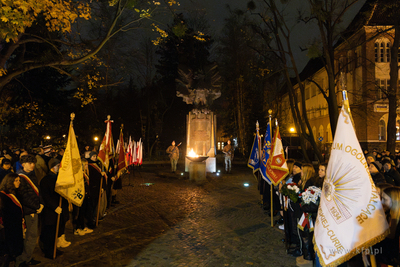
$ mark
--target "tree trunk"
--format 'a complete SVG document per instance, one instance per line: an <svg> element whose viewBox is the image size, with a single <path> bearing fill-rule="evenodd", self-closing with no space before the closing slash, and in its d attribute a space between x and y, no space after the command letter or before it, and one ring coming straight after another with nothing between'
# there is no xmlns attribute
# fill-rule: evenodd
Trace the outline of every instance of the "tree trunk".
<svg viewBox="0 0 400 267"><path fill-rule="evenodd" d="M396 142L396 131L397 133L396 125L397 111L396 113L397 107L397 102L398 80L398 54L400 39L400 34L399 32L400 28L397 19L394 26L395 32L393 44L391 49L390 70L390 86L387 93L388 98L389 102L389 111L387 129L387 150L393 155L395 154Z"/></svg>

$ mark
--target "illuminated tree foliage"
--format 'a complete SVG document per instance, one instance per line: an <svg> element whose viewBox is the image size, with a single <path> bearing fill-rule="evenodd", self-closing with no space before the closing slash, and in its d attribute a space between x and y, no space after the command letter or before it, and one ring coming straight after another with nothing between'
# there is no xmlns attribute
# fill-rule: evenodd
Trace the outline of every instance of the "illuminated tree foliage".
<svg viewBox="0 0 400 267"><path fill-rule="evenodd" d="M45 67L51 67L64 74L72 75L67 68L81 63L96 55L111 38L119 33L138 28L141 20L151 18L156 10L161 6L160 2L137 0L88 1L84 0L79 1L57 0L0 0L0 90L12 80L22 74L33 69ZM105 3L112 12L112 19L103 35L100 30L98 39L88 39L86 30L85 21L90 19L92 13L98 12L97 8ZM37 51L46 50L48 54L36 53L26 53L33 46L40 47ZM177 2L170 0L166 0L163 5L170 8ZM36 27L42 28L35 32Z"/></svg>

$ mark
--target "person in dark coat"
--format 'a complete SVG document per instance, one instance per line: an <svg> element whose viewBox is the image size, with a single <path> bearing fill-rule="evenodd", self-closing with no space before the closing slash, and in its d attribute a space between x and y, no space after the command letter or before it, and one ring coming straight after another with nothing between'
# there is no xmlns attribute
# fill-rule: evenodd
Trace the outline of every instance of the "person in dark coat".
<svg viewBox="0 0 400 267"><path fill-rule="evenodd" d="M290 238L292 246L292 248L288 249L287 253L295 257L301 256L302 254L300 237L297 230L297 222L296 218L300 216L301 216L302 212L299 203L296 203L290 202L290 207L288 210L288 226L290 229ZM301 163L296 161L293 166L293 172L292 170L293 175L291 181L288 182L299 184L301 180L301 171L302 165Z"/></svg>
<svg viewBox="0 0 400 267"><path fill-rule="evenodd" d="M0 190L1 208L3 224L5 232L5 237L7 258L6 259L2 266L9 266L9 262L15 261L15 257L19 256L23 250L23 215L22 206L19 201L16 194L18 189L20 185L20 178L17 174L13 173L8 173L4 178L0 185Z"/></svg>
<svg viewBox="0 0 400 267"><path fill-rule="evenodd" d="M85 194L82 204L80 207L73 205L73 217L74 235L82 236L89 233L93 232L94 225L92 220L93 214L93 208L91 203L90 194L89 184L88 167L88 163L87 159L83 158L81 159L82 165L84 178ZM87 225L87 227L84 226ZM85 221L86 218L86 223Z"/></svg>
<svg viewBox="0 0 400 267"><path fill-rule="evenodd" d="M114 158L113 162L116 162L113 169L113 175L111 178L112 183L111 196L112 194L111 203L113 205L115 205L120 203L117 199L117 190L123 189L122 188L122 174L118 177L117 169L116 167L118 163L116 158Z"/></svg>
<svg viewBox="0 0 400 267"><path fill-rule="evenodd" d="M375 185L386 183L385 177L383 175L380 171L381 171L382 166L380 162L376 161L369 163L369 170L372 178Z"/></svg>
<svg viewBox="0 0 400 267"><path fill-rule="evenodd" d="M63 248L68 247L71 243L65 240L65 225L69 218L68 201L57 193L55 189L60 163L58 159L54 158L49 161L48 168L49 166L50 171L46 176L42 178L40 185L40 193L44 203L44 208L42 214L42 227L40 239L42 251L44 252L46 258L53 259L56 229L58 216L60 214L59 230L57 240L57 248L61 247ZM59 205L61 199L61 208ZM57 253L61 255L61 252Z"/></svg>
<svg viewBox="0 0 400 267"><path fill-rule="evenodd" d="M21 168L22 170L22 167L21 160L20 160L22 156L24 156L28 155L28 152L25 151L20 154L20 159L16 161L13 165L13 169L17 174Z"/></svg>
<svg viewBox="0 0 400 267"><path fill-rule="evenodd" d="M11 169L11 161L9 159L5 158L1 161L0 168L0 183L7 174L12 172Z"/></svg>
<svg viewBox="0 0 400 267"><path fill-rule="evenodd" d="M381 162L384 170L384 176L386 180L386 182L396 186L400 186L400 173L392 167L392 160L386 158Z"/></svg>
<svg viewBox="0 0 400 267"><path fill-rule="evenodd" d="M20 266L35 265L41 262L32 258L33 252L35 248L38 235L38 224L39 220L38 217L44 207L39 195L38 182L34 171L36 160L33 155L24 155L19 159L23 167L17 173L19 174L21 182L19 190L20 201L23 209L26 228L23 253L17 257L15 266Z"/></svg>
<svg viewBox="0 0 400 267"><path fill-rule="evenodd" d="M95 223L97 215L98 206L100 194L104 194L107 189L107 184L106 180L107 176L105 172L102 171L102 167L101 163L97 159L97 152L92 151L88 160L89 191L93 209L93 223ZM105 214L100 211L99 218L105 217ZM100 188L101 182L102 180L102 188Z"/></svg>

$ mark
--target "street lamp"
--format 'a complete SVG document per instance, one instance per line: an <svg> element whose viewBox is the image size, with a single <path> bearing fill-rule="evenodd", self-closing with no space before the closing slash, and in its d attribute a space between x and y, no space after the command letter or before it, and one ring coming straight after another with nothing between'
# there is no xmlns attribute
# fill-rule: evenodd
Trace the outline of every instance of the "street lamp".
<svg viewBox="0 0 400 267"><path fill-rule="evenodd" d="M50 140L51 138L48 134L45 138L46 140Z"/></svg>
<svg viewBox="0 0 400 267"><path fill-rule="evenodd" d="M296 131L295 127L290 127L289 130L290 133L289 138L289 146L292 146L292 142L291 141L292 137L295 133Z"/></svg>
<svg viewBox="0 0 400 267"><path fill-rule="evenodd" d="M94 138L95 143L96 142L100 139L96 136Z"/></svg>

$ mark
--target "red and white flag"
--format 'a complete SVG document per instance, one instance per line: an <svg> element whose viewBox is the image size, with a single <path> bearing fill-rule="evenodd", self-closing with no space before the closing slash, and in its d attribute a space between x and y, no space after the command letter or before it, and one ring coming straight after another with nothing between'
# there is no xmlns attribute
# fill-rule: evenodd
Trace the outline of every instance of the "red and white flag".
<svg viewBox="0 0 400 267"><path fill-rule="evenodd" d="M270 156L267 162L266 169L266 174L271 181L274 185L278 185L289 173L289 172L285 158L281 139L279 131L279 126L277 126L274 137L272 143Z"/></svg>
<svg viewBox="0 0 400 267"><path fill-rule="evenodd" d="M119 143L118 157L117 174L117 179L123 174L126 169L127 165L125 153L124 143L122 130L122 128L120 132Z"/></svg>
<svg viewBox="0 0 400 267"><path fill-rule="evenodd" d="M109 166L109 161L114 155L114 146L112 134L112 125L113 121L111 120L109 115L108 118L105 122L107 124L106 129L106 131L102 142L99 149L98 158L101 162L105 168L107 171Z"/></svg>
<svg viewBox="0 0 400 267"><path fill-rule="evenodd" d="M132 156L132 142L131 137L130 135L128 145L126 153L126 156L127 164L130 165L133 163Z"/></svg>
<svg viewBox="0 0 400 267"><path fill-rule="evenodd" d="M142 157L143 159L142 154L143 142L141 141L141 137L140 139L137 143L137 165L141 165L142 163Z"/></svg>

